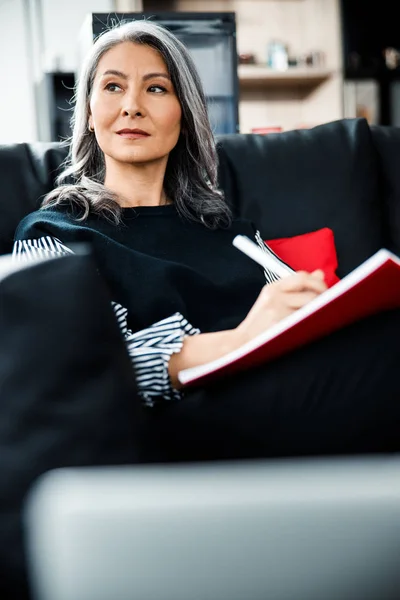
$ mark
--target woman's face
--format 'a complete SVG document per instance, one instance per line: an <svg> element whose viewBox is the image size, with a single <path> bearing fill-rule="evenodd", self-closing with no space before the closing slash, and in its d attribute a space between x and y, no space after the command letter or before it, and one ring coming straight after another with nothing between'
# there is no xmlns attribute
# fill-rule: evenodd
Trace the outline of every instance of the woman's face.
<svg viewBox="0 0 400 600"><path fill-rule="evenodd" d="M181 107L162 57L156 50L146 45L124 42L114 47L104 54L99 62L90 99L89 126L94 129L98 144L105 156L106 168L112 162L141 164L166 159L177 143L181 128Z"/></svg>

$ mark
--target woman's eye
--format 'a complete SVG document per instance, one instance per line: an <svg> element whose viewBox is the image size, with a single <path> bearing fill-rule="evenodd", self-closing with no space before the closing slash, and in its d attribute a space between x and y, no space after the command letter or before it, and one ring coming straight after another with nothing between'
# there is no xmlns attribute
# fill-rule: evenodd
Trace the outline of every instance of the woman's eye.
<svg viewBox="0 0 400 600"><path fill-rule="evenodd" d="M113 92L121 89L119 85L111 82L105 86L105 89L111 92Z"/></svg>
<svg viewBox="0 0 400 600"><path fill-rule="evenodd" d="M149 91L157 93L161 93L166 92L166 88L162 86L158 85L153 85L148 88Z"/></svg>

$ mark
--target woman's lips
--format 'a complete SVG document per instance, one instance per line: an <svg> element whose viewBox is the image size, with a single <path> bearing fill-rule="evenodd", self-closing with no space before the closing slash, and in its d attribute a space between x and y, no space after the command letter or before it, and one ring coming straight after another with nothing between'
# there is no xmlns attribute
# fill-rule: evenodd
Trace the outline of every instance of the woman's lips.
<svg viewBox="0 0 400 600"><path fill-rule="evenodd" d="M141 139L145 138L150 137L149 134L140 133L136 132L122 132L117 134L119 135L119 136L126 139Z"/></svg>

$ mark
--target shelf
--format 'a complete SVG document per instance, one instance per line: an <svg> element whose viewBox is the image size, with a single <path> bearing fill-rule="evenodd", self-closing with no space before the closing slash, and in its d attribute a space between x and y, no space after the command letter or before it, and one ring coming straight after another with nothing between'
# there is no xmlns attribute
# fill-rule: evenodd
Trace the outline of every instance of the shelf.
<svg viewBox="0 0 400 600"><path fill-rule="evenodd" d="M398 68L393 70L387 69L360 69L356 71L346 70L345 73L345 81L372 80L374 80L379 83L382 82L400 81L400 71Z"/></svg>
<svg viewBox="0 0 400 600"><path fill-rule="evenodd" d="M273 86L277 87L290 86L297 86L310 87L315 86L326 80L332 75L332 71L328 69L315 67L290 67L284 71L276 71L264 65L239 65L238 70L239 82L241 87L246 87Z"/></svg>

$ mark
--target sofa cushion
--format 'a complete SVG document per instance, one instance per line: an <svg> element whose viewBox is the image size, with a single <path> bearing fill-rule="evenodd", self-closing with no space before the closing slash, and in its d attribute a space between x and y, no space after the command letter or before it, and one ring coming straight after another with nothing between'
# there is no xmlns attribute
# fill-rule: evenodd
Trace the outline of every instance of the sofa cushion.
<svg viewBox="0 0 400 600"><path fill-rule="evenodd" d="M378 171L381 179L381 194L383 213L383 221L385 236L384 245L390 250L400 256L400 180L399 165L400 143L400 128L387 126L372 126L371 129L372 136L379 159L379 167Z"/></svg>
<svg viewBox="0 0 400 600"><path fill-rule="evenodd" d="M68 148L59 143L39 143L24 143L12 144L0 146L0 174L1 190L0 213L0 254L5 254L11 252L15 230L18 224L23 217L38 208L44 195L52 189L61 163L67 155Z"/></svg>
<svg viewBox="0 0 400 600"><path fill-rule="evenodd" d="M332 230L328 228L323 228L316 231L288 238L281 238L273 240L266 240L266 242L276 255L296 271L302 270L310 272L320 269L324 272L326 284L330 287L339 281L336 272L338 264L334 238Z"/></svg>
<svg viewBox="0 0 400 600"><path fill-rule="evenodd" d="M137 461L136 433L140 428L141 411L130 361L111 306L108 292L88 256L71 255L41 263L20 271L0 281L0 561L0 598L26 599L26 572L24 568L21 513L25 496L36 477L50 469L65 466L82 466L132 463Z"/></svg>
<svg viewBox="0 0 400 600"><path fill-rule="evenodd" d="M366 119L349 119L332 122L306 130L289 131L265 136L249 134L219 136L218 143L220 184L236 214L251 219L260 230L263 239L291 237L326 227L333 229L336 245L339 265L338 276L342 277L370 256L382 246L382 237L377 168L377 157L372 143L370 130Z"/></svg>

